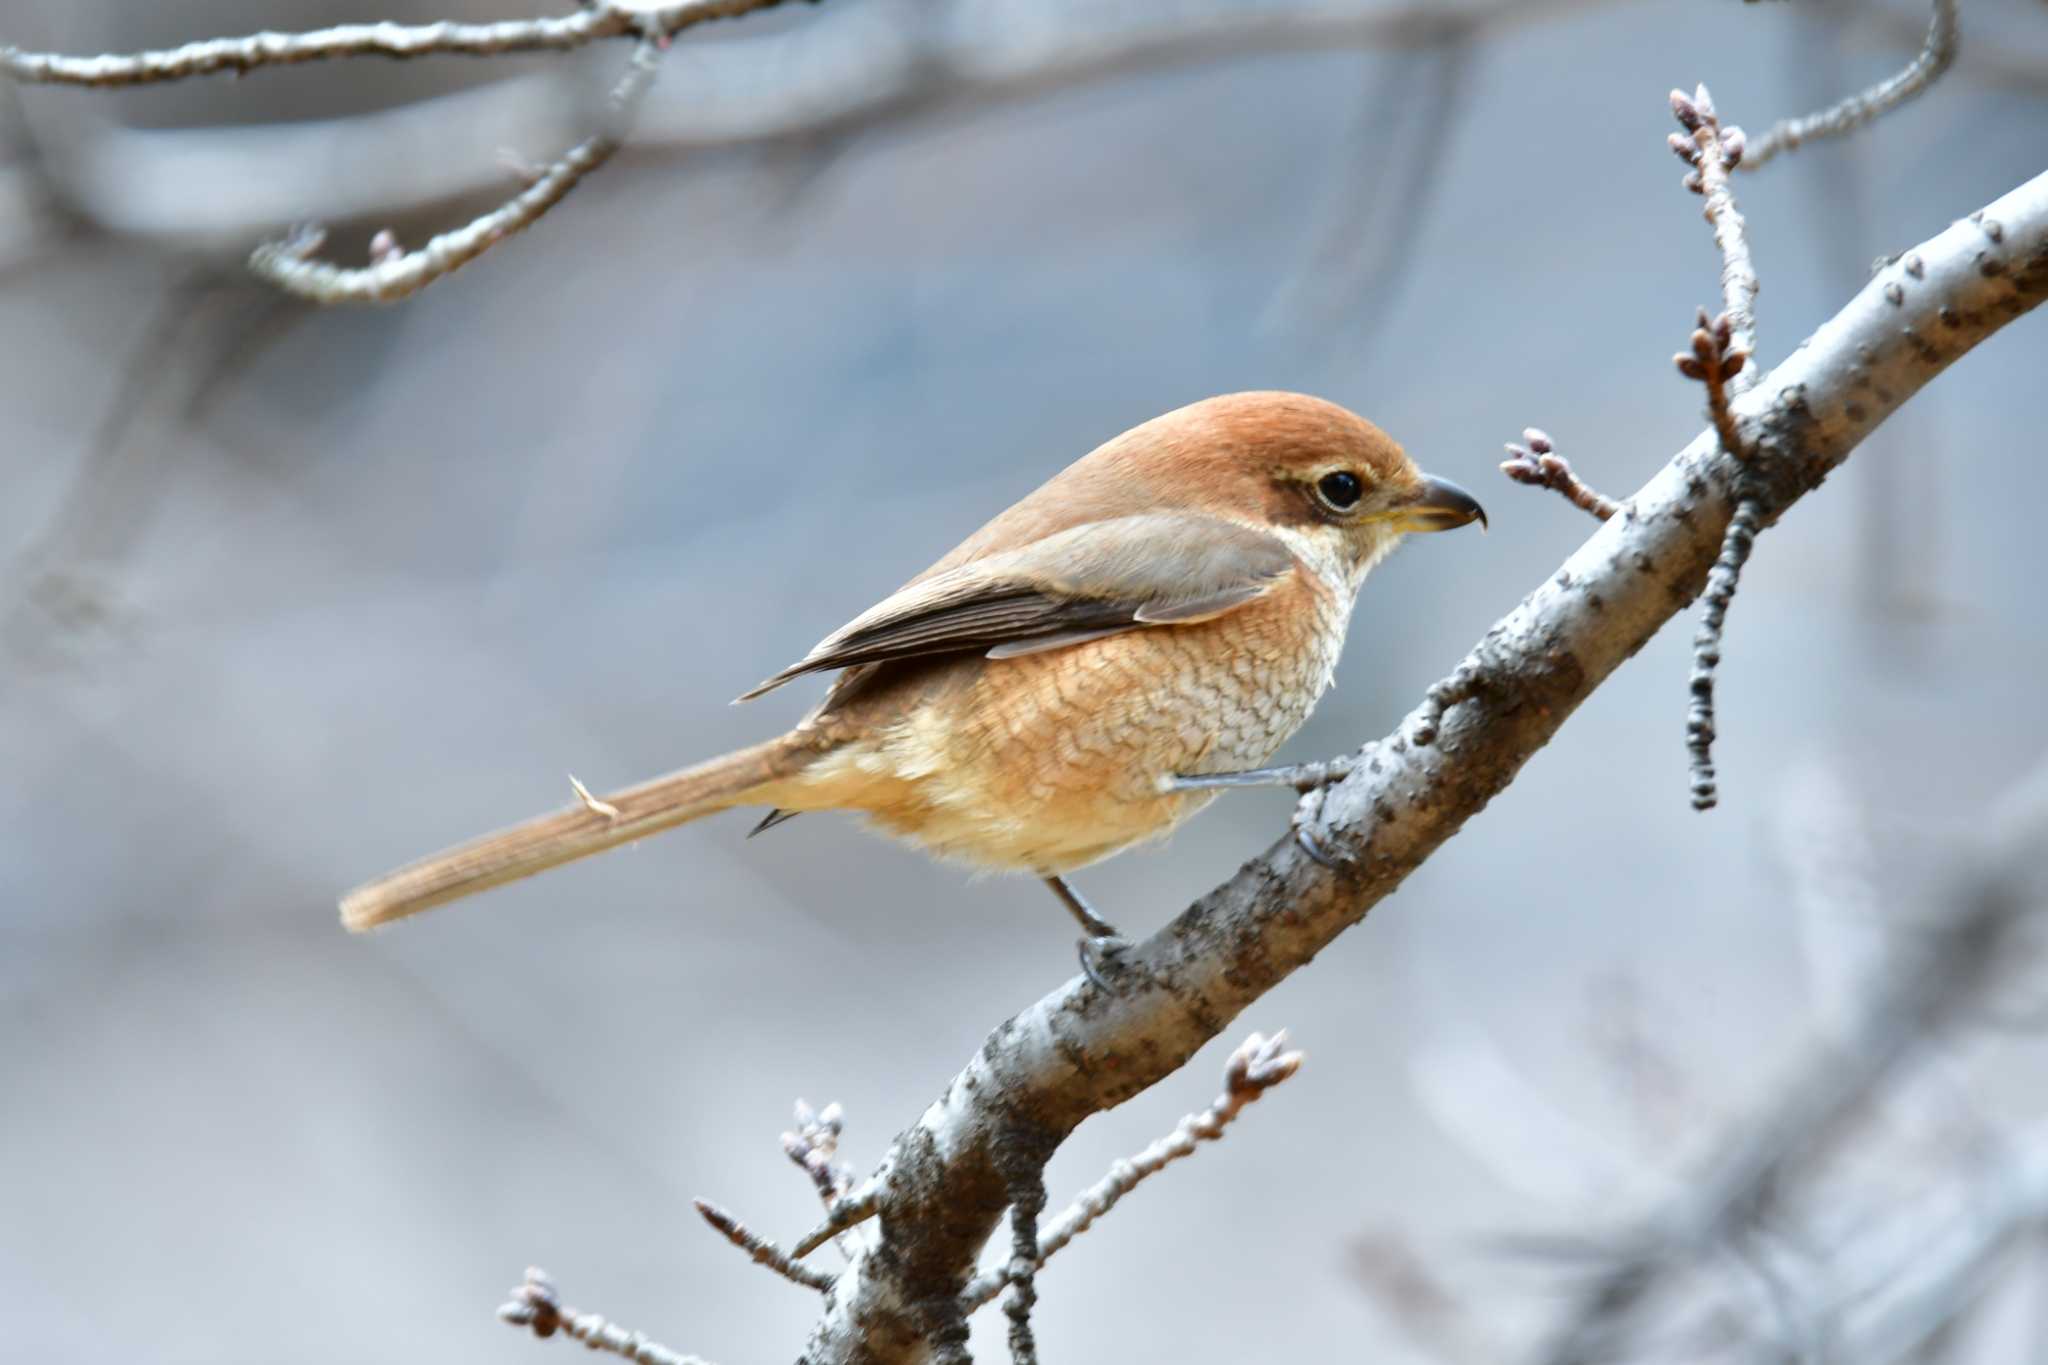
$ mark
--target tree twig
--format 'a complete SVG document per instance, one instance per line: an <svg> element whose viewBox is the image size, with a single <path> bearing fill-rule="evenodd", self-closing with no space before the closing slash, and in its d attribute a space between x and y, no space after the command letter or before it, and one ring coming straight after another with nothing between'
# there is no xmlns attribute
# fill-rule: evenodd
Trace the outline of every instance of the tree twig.
<svg viewBox="0 0 2048 1365"><path fill-rule="evenodd" d="M562 200L584 177L607 162L623 143L640 102L658 70L666 43L651 37L637 45L626 72L612 92L606 128L577 144L543 171L518 195L460 228L437 235L415 251L374 251L371 265L347 268L316 257L326 235L320 228L303 228L285 239L260 245L247 262L253 274L282 289L319 304L385 302L403 299L479 257L501 241L529 227Z"/></svg>
<svg viewBox="0 0 2048 1365"><path fill-rule="evenodd" d="M530 1267L521 1286L513 1291L511 1299L497 1310L498 1319L514 1326L530 1329L536 1337L546 1339L558 1331L594 1350L620 1355L641 1365L712 1365L698 1356L679 1353L652 1341L640 1333L624 1329L594 1313L585 1313L560 1303L555 1286L545 1272Z"/></svg>
<svg viewBox="0 0 2048 1365"><path fill-rule="evenodd" d="M1222 1093L1205 1110L1183 1117L1173 1130L1131 1158L1118 1161L1104 1177L1081 1195L1037 1236L1036 1253L1028 1263L1034 1271L1089 1228L1138 1185L1173 1162L1193 1154L1201 1141L1218 1141L1246 1106L1296 1073L1304 1055L1289 1048L1285 1029L1268 1038L1255 1032L1227 1060ZM962 1306L970 1312L996 1297L1007 1283L1015 1283L1021 1257L1015 1254L1005 1269L976 1277L960 1294Z"/></svg>
<svg viewBox="0 0 2048 1365"><path fill-rule="evenodd" d="M685 3L637 6L621 0L597 0L567 15L481 23L439 22L411 25L386 22L349 24L294 33L267 31L244 36L197 41L170 49L80 57L0 46L0 73L22 83L108 88L168 82L221 73L243 74L264 67L363 57L406 59L435 55L490 57L543 51L564 52L601 40L643 36L671 37L706 21L736 17L776 4L782 0L689 0Z"/></svg>
<svg viewBox="0 0 2048 1365"><path fill-rule="evenodd" d="M1792 151L1807 142L1842 135L1862 126L1918 96L1935 83L1953 65L1959 46L1959 20L1956 0L1933 0L1932 14L1921 49L1905 68L1884 80L1825 109L1800 117L1779 121L1752 145L1743 165L1754 172L1782 152Z"/></svg>
<svg viewBox="0 0 2048 1365"><path fill-rule="evenodd" d="M800 1264L772 1242L749 1229L730 1213L717 1205L701 1198L692 1201L704 1220L735 1246L746 1252L753 1261L794 1284L822 1293L831 1289L835 1277Z"/></svg>
<svg viewBox="0 0 2048 1365"><path fill-rule="evenodd" d="M1745 156L1745 138L1739 128L1723 128L1706 85L1700 84L1691 98L1676 89L1669 96L1673 112L1685 133L1671 136L1672 149L1692 167L1682 183L1704 199L1703 210L1721 254L1722 313L1711 321L1703 308L1692 338L1692 353L1676 357L1681 372L1706 384L1711 422L1724 451L1747 468L1753 451L1736 418L1732 401L1756 379L1754 299L1761 288L1750 255L1745 222L1734 200L1729 177ZM1726 614L1764 516L1760 479L1742 478L1736 484L1736 504L1710 575L1701 620L1695 635L1686 729L1692 806L1703 812L1719 804L1712 750L1716 732L1714 692Z"/></svg>
<svg viewBox="0 0 2048 1365"><path fill-rule="evenodd" d="M1620 504L1596 491L1577 477L1565 458L1555 454L1552 439L1542 430L1531 427L1523 431L1526 446L1509 442L1504 448L1509 457L1499 467L1511 479L1522 484L1546 488L1559 493L1575 506L1601 521L1609 520L1620 508Z"/></svg>

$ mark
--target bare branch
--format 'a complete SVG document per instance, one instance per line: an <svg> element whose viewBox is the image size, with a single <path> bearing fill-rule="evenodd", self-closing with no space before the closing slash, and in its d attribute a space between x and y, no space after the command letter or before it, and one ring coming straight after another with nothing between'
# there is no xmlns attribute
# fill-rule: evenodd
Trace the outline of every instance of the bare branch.
<svg viewBox="0 0 2048 1365"><path fill-rule="evenodd" d="M709 20L736 17L777 4L781 0L700 0L657 6L635 6L620 0L601 0L568 15L484 23L437 22L412 26L387 22L350 24L297 33L267 31L245 36L192 42L173 49L78 57L0 46L0 73L20 82L106 88L166 82L226 72L241 74L263 67L362 57L408 59L431 55L487 57L546 51L569 51L598 40L635 36L670 37Z"/></svg>
<svg viewBox="0 0 2048 1365"><path fill-rule="evenodd" d="M1247 1106L1297 1071L1304 1054L1290 1049L1284 1028L1269 1039L1255 1032L1231 1056L1226 1065L1223 1091L1206 1110L1185 1116L1172 1131L1130 1159L1117 1162L1103 1179L1083 1193L1038 1236L1036 1256L1028 1262L1032 1270L1043 1264L1091 1226L1148 1177L1196 1151L1200 1142L1221 1140L1225 1130ZM1015 1283L1021 1257L1015 1256L1003 1271L979 1276L961 1292L961 1304L970 1312L994 1298L1007 1283Z"/></svg>
<svg viewBox="0 0 2048 1365"><path fill-rule="evenodd" d="M0 73L20 81L106 87L176 80L224 71L239 73L263 66L362 56L402 58L441 53L477 56L574 49L597 39L633 36L639 40L625 74L614 88L605 127L535 174L520 194L460 228L439 234L415 251L401 251L388 228L376 234L367 267L347 268L316 258L325 231L313 225L254 249L248 263L253 274L286 291L320 304L394 301L410 296L536 222L620 148L673 36L702 22L770 8L782 0L699 0L640 9L621 0L601 0L569 16L484 24L356 24L298 34L269 33L195 43L165 51L81 58L0 48Z"/></svg>
<svg viewBox="0 0 2048 1365"><path fill-rule="evenodd" d="M805 1257L825 1242L876 1217L880 1210L881 1189L878 1181L871 1177L860 1189L831 1203L828 1207L826 1219L792 1247L791 1256L798 1258Z"/></svg>
<svg viewBox="0 0 2048 1365"><path fill-rule="evenodd" d="M642 1365L712 1365L700 1357L678 1353L647 1338L641 1333L625 1330L593 1313L584 1313L560 1303L555 1286L544 1271L530 1267L523 1284L513 1291L512 1299L497 1310L498 1319L514 1326L527 1328L544 1340L559 1331L593 1350L617 1354Z"/></svg>
<svg viewBox="0 0 2048 1365"><path fill-rule="evenodd" d="M1806 142L1841 135L1856 129L1918 96L1931 86L1953 65L1959 46L1959 22L1956 0L1934 0L1930 22L1920 51L1906 67L1894 75L1827 108L1805 116L1778 122L1751 146L1744 166L1754 171L1780 153L1794 150Z"/></svg>
<svg viewBox="0 0 2048 1365"><path fill-rule="evenodd" d="M1502 472L1516 482L1556 491L1577 507L1603 522L1620 510L1620 505L1579 480L1566 459L1554 453L1554 445L1547 433L1532 427L1523 431L1526 446L1509 442L1505 447L1509 459L1501 463Z"/></svg>
<svg viewBox="0 0 2048 1365"><path fill-rule="evenodd" d="M271 284L318 304L388 302L402 299L472 261L504 239L526 229L559 203L585 176L605 163L621 147L639 103L657 71L666 44L651 37L637 45L627 70L612 93L609 126L572 148L513 199L458 229L437 235L414 252L373 252L373 263L361 268L342 267L315 257L325 235L319 228L302 229L286 239L257 247L248 260L250 271Z"/></svg>
<svg viewBox="0 0 2048 1365"><path fill-rule="evenodd" d="M1751 445L1742 432L1730 403L1757 378L1757 366L1748 364L1756 349L1754 301L1760 287L1751 259L1745 223L1734 200L1729 176L1745 155L1745 139L1739 127L1723 129L1706 85L1700 84L1692 98L1675 89L1670 96L1672 110L1687 135L1671 135L1672 150L1693 167L1682 183L1705 200L1703 209L1722 257L1721 277L1724 311L1711 321L1703 308L1692 336L1692 353L1675 358L1682 373L1706 384L1710 417L1723 450L1734 460L1750 462ZM1726 613L1764 515L1757 479L1737 482L1737 504L1710 575L1701 622L1695 636L1686 732L1693 808L1704 812L1719 803L1711 746L1716 735L1714 689Z"/></svg>
<svg viewBox="0 0 2048 1365"><path fill-rule="evenodd" d="M709 1201L700 1198L693 1201L697 1210L709 1224L729 1241L747 1253L753 1261L795 1284L823 1294L833 1286L834 1277L799 1264L771 1241L753 1232L727 1211Z"/></svg>
<svg viewBox="0 0 2048 1365"><path fill-rule="evenodd" d="M906 18L935 13L923 0L841 8L763 44L731 45L652 98L635 135L634 149L678 156L714 149L782 143L832 144L881 126L954 113L964 106L1022 102L1151 71L1181 69L1262 52L1403 51L1511 31L1616 0L1424 0L1362 8L1352 0L1305 0L1282 6L1214 5L1115 26L1053 22L1023 0L944 11L952 20L935 40L905 38ZM52 178L91 221L127 235L238 241L301 217L333 221L396 215L497 186L499 149L510 145L548 147L576 141L580 114L547 74L512 78L370 114L262 126L162 129L127 128L74 108L29 123L40 141L65 153L52 162ZM432 168L422 167L416 150L427 135L443 150ZM342 181L309 168L349 166ZM203 197L186 192L195 181L215 188Z"/></svg>
<svg viewBox="0 0 2048 1365"><path fill-rule="evenodd" d="M1684 187L1703 197L1702 213L1711 226L1722 257L1721 278L1723 308L1731 326L1725 349L1753 358L1757 349L1754 301L1761 287L1750 254L1745 223L1732 195L1731 172L1746 156L1746 138L1738 127L1723 128L1707 87L1701 83L1691 97L1673 89L1670 97L1673 113L1689 137L1672 136L1672 148L1694 168L1684 179ZM1757 370L1741 371L1739 363L1731 372L1735 394L1755 381Z"/></svg>
<svg viewBox="0 0 2048 1365"><path fill-rule="evenodd" d="M838 1142L843 1126L843 1113L838 1103L829 1103L820 1111L815 1111L800 1098L795 1105L796 1130L782 1134L781 1143L785 1154L809 1176L828 1210L851 1189L856 1176L851 1168L837 1161Z"/></svg>
<svg viewBox="0 0 2048 1365"><path fill-rule="evenodd" d="M1176 1071L1197 1048L1367 913L1505 787L1591 693L1700 590L1720 547L1742 470L1764 483L1771 517L1810 491L1903 402L1977 344L2048 298L2048 174L2042 174L1916 248L1917 274L1890 265L1732 408L1771 459L1743 462L1724 453L1717 432L1705 431L1630 499L1631 516L1612 518L1498 624L1394 734L1363 752L1345 779L1321 791L1312 831L1328 863L1285 837L1151 938L1127 951L1113 996L1075 978L996 1029L945 1091L896 1143L869 1187L882 1214L880 1242L841 1274L807 1348L810 1365L928 1360L936 1295L956 1293L1010 1204L998 1157L1020 1121L1055 1139Z"/></svg>

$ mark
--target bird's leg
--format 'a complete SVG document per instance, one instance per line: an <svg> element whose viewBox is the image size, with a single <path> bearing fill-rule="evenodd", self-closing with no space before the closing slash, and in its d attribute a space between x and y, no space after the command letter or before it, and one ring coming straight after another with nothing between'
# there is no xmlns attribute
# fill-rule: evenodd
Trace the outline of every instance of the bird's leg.
<svg viewBox="0 0 2048 1365"><path fill-rule="evenodd" d="M1102 919L1064 878L1058 875L1046 875L1043 880L1083 928L1084 936L1077 945L1080 966L1088 979L1100 989L1108 990L1104 971L1116 969L1115 958L1130 946L1111 924Z"/></svg>
<svg viewBox="0 0 2048 1365"><path fill-rule="evenodd" d="M1223 773L1162 776L1157 782L1162 793L1171 794L1205 790L1269 786L1291 787L1301 795L1292 823L1297 843L1312 860L1325 867L1335 867L1343 859L1325 848L1315 832L1320 816L1322 797L1328 787L1346 779L1359 763L1359 756L1344 756L1300 764Z"/></svg>
<svg viewBox="0 0 2048 1365"><path fill-rule="evenodd" d="M1275 786L1289 787L1303 793L1333 784L1347 778L1357 764L1354 755L1299 764L1229 772L1163 776L1157 782L1162 793L1175 794L1202 790Z"/></svg>

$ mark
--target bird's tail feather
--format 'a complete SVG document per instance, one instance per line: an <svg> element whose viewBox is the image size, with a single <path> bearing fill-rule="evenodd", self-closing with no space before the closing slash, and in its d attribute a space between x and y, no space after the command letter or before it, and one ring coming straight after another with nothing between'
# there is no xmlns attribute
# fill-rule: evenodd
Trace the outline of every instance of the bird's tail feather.
<svg viewBox="0 0 2048 1365"><path fill-rule="evenodd" d="M721 810L762 800L755 794L798 771L816 751L792 733L614 793L544 815L425 858L356 888L340 900L344 927L358 932L633 841Z"/></svg>

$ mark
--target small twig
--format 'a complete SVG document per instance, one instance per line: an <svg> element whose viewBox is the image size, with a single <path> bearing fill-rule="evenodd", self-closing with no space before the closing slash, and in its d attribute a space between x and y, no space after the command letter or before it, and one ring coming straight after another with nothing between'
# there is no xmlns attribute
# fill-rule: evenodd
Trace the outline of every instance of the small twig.
<svg viewBox="0 0 2048 1365"><path fill-rule="evenodd" d="M1718 805L1718 792L1711 748L1716 736L1714 697L1715 671L1720 663L1723 624L1762 519L1762 501L1753 495L1739 498L1722 543L1721 551L1709 573L1700 623L1695 635L1693 663L1689 679L1690 700L1686 726L1692 806L1703 812Z"/></svg>
<svg viewBox="0 0 2048 1365"><path fill-rule="evenodd" d="M1956 0L1934 0L1930 22L1920 51L1903 70L1827 108L1805 116L1779 121L1751 146L1744 167L1754 171L1780 153L1792 151L1809 141L1843 135L1906 103L1933 85L1953 65L1959 46L1959 24Z"/></svg>
<svg viewBox="0 0 2048 1365"><path fill-rule="evenodd" d="M678 33L707 21L735 17L777 5L782 0L701 0L641 7L622 0L595 0L571 15L481 24L354 24L298 33L272 32L192 43L170 50L78 57L0 47L0 74L22 82L108 87L171 81L222 72L241 73L266 66L355 57L411 58L435 53L487 57L510 53L571 50L600 39L638 37L627 71L614 89L605 126L535 173L523 176L521 193L461 227L435 236L416 251L403 251L388 227L374 235L366 267L348 268L317 258L326 233L314 224L256 248L247 261L252 272L280 289L319 304L389 302L408 297L535 223L620 148L662 56Z"/></svg>
<svg viewBox="0 0 2048 1365"><path fill-rule="evenodd" d="M1733 345L1733 319L1725 312L1711 319L1703 307L1697 313L1696 327L1690 338L1690 352L1678 352L1673 358L1675 366L1685 378L1703 383L1707 391L1709 416L1724 450L1737 459L1748 460L1750 447L1740 430L1730 406L1735 383L1747 368L1748 353Z"/></svg>
<svg viewBox="0 0 2048 1365"><path fill-rule="evenodd" d="M1011 1289L1003 1307L1009 1322L1008 1342L1013 1365L1037 1365L1037 1355L1030 1317L1037 1300L1035 1277L1040 1264L1038 1223L1047 1200L1041 1161L1027 1160L1009 1182L1012 1253L1005 1273Z"/></svg>
<svg viewBox="0 0 2048 1365"><path fill-rule="evenodd" d="M431 55L490 57L520 53L574 50L595 41L643 34L671 37L702 22L739 16L781 2L777 0L692 0L688 3L636 7L621 0L603 0L568 15L484 23L357 23L295 33L267 31L245 36L198 41L171 49L79 57L0 46L0 73L20 82L105 88L167 82L220 73L242 74L262 67L361 57L405 59Z"/></svg>
<svg viewBox="0 0 2048 1365"><path fill-rule="evenodd" d="M711 1365L699 1356L678 1353L647 1338L642 1334L621 1328L594 1313L584 1313L560 1303L553 1281L539 1268L528 1268L523 1284L512 1292L512 1298L497 1310L498 1319L511 1325L530 1329L536 1337L546 1339L559 1331L593 1350L611 1352L643 1365Z"/></svg>
<svg viewBox="0 0 2048 1365"><path fill-rule="evenodd" d="M876 1216L879 1211L881 1184L872 1178L859 1189L829 1205L825 1220L796 1242L791 1252L792 1257L799 1259L808 1255L824 1243Z"/></svg>
<svg viewBox="0 0 2048 1365"><path fill-rule="evenodd" d="M853 1186L856 1176L851 1167L835 1160L843 1124L843 1112L837 1102L829 1103L820 1111L815 1111L800 1097L795 1104L796 1129L780 1135L783 1151L811 1180L826 1208L830 1210ZM853 1250L843 1235L833 1239L844 1257L852 1260Z"/></svg>
<svg viewBox="0 0 2048 1365"><path fill-rule="evenodd" d="M1201 1141L1217 1141L1245 1107L1296 1072L1304 1054L1287 1049L1287 1034L1283 1029L1269 1039L1255 1032L1232 1054L1226 1066L1223 1093L1204 1111L1184 1117L1172 1132L1129 1159L1118 1161L1104 1178L1085 1192L1038 1234L1034 1271L1088 1228L1143 1181L1176 1160L1192 1155ZM1014 1279L1017 1257L1002 1269L978 1276L964 1288L958 1301L968 1313L994 1299Z"/></svg>
<svg viewBox="0 0 2048 1365"><path fill-rule="evenodd" d="M855 1176L850 1166L836 1162L838 1142L843 1126L843 1112L837 1103L830 1103L816 1112L801 1098L795 1104L796 1129L780 1135L784 1153L810 1177L828 1210L852 1188Z"/></svg>
<svg viewBox="0 0 2048 1365"><path fill-rule="evenodd" d="M1739 127L1723 128L1707 87L1700 84L1690 98L1676 89L1669 95L1674 115L1690 137L1671 135L1670 144L1676 154L1694 168L1682 180L1687 189L1703 197L1702 213L1710 224L1722 256L1721 282L1724 308L1730 322L1732 348L1752 357L1756 351L1755 299L1761 287L1752 262L1744 220L1736 204L1730 182L1731 173L1746 157L1746 138ZM1746 377L1737 377L1733 391L1740 394L1757 376L1753 368Z"/></svg>
<svg viewBox="0 0 2048 1365"><path fill-rule="evenodd" d="M582 806L593 813L615 821L621 817L621 813L616 805L598 798L591 793L587 786L572 774L567 774L568 778L574 794Z"/></svg>
<svg viewBox="0 0 2048 1365"><path fill-rule="evenodd" d="M747 1252L752 1260L797 1285L822 1293L832 1288L834 1277L800 1264L770 1241L751 1231L728 1212L704 1199L695 1199L693 1204L707 1222L736 1246Z"/></svg>
<svg viewBox="0 0 2048 1365"><path fill-rule="evenodd" d="M1705 199L1703 209L1722 255L1723 312L1711 320L1702 308L1691 341L1691 353L1674 357L1681 373L1706 385L1710 417L1724 452L1747 465L1753 452L1733 413L1732 400L1756 380L1754 301L1760 287L1751 259L1745 224L1730 189L1730 172L1745 159L1745 139L1739 127L1723 129L1707 88L1702 83L1691 98L1674 89L1670 98L1673 114L1686 132L1670 136L1671 149L1692 167L1682 183ZM1765 512L1756 481L1745 472L1738 484L1736 506L1708 580L1700 626L1695 635L1686 731L1692 807L1703 812L1719 804L1711 747L1716 736L1714 691L1725 617Z"/></svg>
<svg viewBox="0 0 2048 1365"><path fill-rule="evenodd" d="M248 261L252 273L278 287L319 304L389 302L405 298L480 256L501 241L531 226L620 148L640 102L656 73L666 42L650 36L637 46L627 71L613 91L607 127L571 148L516 196L460 228L437 235L411 252L372 249L372 264L354 269L316 258L326 234L318 227L301 228L284 239L256 247Z"/></svg>
<svg viewBox="0 0 2048 1365"><path fill-rule="evenodd" d="M1555 454L1551 438L1541 430L1531 427L1522 432L1527 446L1509 442L1504 448L1509 457L1499 467L1512 480L1527 485L1546 488L1559 493L1575 506L1602 521L1609 520L1620 508L1620 504L1596 491L1577 477L1566 460Z"/></svg>

